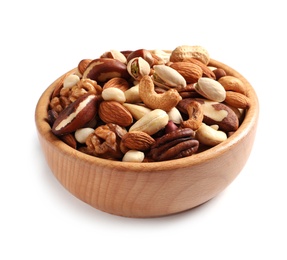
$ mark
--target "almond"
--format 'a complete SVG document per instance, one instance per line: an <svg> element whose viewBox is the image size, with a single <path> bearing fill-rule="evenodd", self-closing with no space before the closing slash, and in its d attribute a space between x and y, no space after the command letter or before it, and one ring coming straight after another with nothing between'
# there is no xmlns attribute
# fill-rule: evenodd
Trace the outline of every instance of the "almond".
<svg viewBox="0 0 287 260"><path fill-rule="evenodd" d="M187 62L189 62L197 65L202 68L203 74L201 74L205 77L212 78L212 79L216 79L216 75L215 74L207 65L200 61L196 59L192 58L188 58L184 60Z"/></svg>
<svg viewBox="0 0 287 260"><path fill-rule="evenodd" d="M98 112L101 119L102 120L106 123L113 123L118 125L124 127L128 126L132 124L133 120L132 114L120 103L116 101L104 101L100 103L99 110Z"/></svg>
<svg viewBox="0 0 287 260"><path fill-rule="evenodd" d="M240 93L231 91L226 91L226 94L225 103L231 106L238 108L246 109L250 107L250 99L246 96Z"/></svg>
<svg viewBox="0 0 287 260"><path fill-rule="evenodd" d="M198 79L202 77L203 72L201 68L197 65L189 62L184 62L184 61L182 62L175 62L170 64L170 67L174 69L180 73L183 76L187 83L195 83L199 80Z"/></svg>
<svg viewBox="0 0 287 260"><path fill-rule="evenodd" d="M133 150L144 151L148 150L151 146L151 145L155 143L155 140L148 134L144 132L140 131L133 131L127 133L123 136L121 141L123 145L129 149Z"/></svg>
<svg viewBox="0 0 287 260"><path fill-rule="evenodd" d="M64 142L71 147L75 149L77 149L77 143L75 138L73 134L67 134L60 136L60 139Z"/></svg>
<svg viewBox="0 0 287 260"><path fill-rule="evenodd" d="M104 84L103 89L104 91L104 89L113 87L118 88L122 90L124 92L129 89L129 84L127 80L123 78L118 77L114 77L116 78L113 78L109 80Z"/></svg>
<svg viewBox="0 0 287 260"><path fill-rule="evenodd" d="M80 61L77 68L78 68L79 73L82 74L83 74L86 69L91 61L93 60L91 59L84 59Z"/></svg>
<svg viewBox="0 0 287 260"><path fill-rule="evenodd" d="M222 76L218 81L225 89L227 91L231 91L238 92L242 94L246 95L246 87L245 85L240 79L233 76Z"/></svg>

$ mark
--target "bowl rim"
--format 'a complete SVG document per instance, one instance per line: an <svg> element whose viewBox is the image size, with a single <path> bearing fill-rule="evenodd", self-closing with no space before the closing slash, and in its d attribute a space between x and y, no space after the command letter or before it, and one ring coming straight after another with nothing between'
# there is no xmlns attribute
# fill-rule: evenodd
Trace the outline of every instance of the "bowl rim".
<svg viewBox="0 0 287 260"><path fill-rule="evenodd" d="M243 138L256 127L259 115L259 105L258 98L254 89L248 81L237 71L223 63L213 59L211 59L208 65L224 69L228 75L231 75L241 79L247 86L247 95L252 101L249 109L246 111L244 119L238 129L225 141L202 152L183 158L159 162L146 162L140 163L116 161L100 158L83 153L69 146L59 139L51 132L51 128L47 121L48 109L49 101L55 87L61 81L68 75L73 73L77 70L75 68L67 72L54 81L41 95L37 103L35 111L35 123L39 135L56 148L59 152L84 161L90 164L95 164L102 167L121 169L123 171L134 171L141 172L143 171L148 172L155 171L175 170L179 168L190 167L213 159L228 151L233 146Z"/></svg>

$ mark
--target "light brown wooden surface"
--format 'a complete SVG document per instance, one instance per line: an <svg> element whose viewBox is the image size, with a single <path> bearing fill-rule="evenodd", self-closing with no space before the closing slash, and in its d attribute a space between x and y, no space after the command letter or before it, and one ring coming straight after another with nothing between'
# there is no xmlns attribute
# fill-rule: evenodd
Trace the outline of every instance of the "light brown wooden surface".
<svg viewBox="0 0 287 260"><path fill-rule="evenodd" d="M187 210L199 205L211 199L223 190L234 180L246 163L253 145L256 132L259 110L258 100L253 88L245 78L233 69L217 61L212 60L210 65L223 68L229 75L233 75L243 80L248 87L248 95L253 101L240 128L226 141L204 152L189 157L171 161L151 163L140 163L116 162L89 156L71 148L54 136L46 120L47 116L47 109L50 96L56 84L64 75L49 86L40 98L35 111L35 120L39 138L46 160L54 175L65 188L78 198L96 208L109 213L129 217L154 217L172 214Z"/></svg>

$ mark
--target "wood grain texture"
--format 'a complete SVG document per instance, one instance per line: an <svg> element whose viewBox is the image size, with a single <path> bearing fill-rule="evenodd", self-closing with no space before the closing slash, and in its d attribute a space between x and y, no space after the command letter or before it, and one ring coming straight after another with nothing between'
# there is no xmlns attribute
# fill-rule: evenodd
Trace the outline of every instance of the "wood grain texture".
<svg viewBox="0 0 287 260"><path fill-rule="evenodd" d="M187 210L199 205L211 199L223 190L233 181L243 168L250 154L254 141L259 113L259 106L256 94L249 82L239 73L226 65L212 59L210 65L222 68L230 75L240 78L248 88L248 96L252 102L243 122L237 131L226 141L208 150L193 156L171 161L150 163L139 163L117 162L98 158L84 154L71 148L54 136L49 125L46 121L49 100L55 86L67 75L73 72L74 70L68 72L49 86L39 99L35 112L35 119L39 140L48 165L55 176L64 187L75 196L81 200L100 210L113 214L129 217L154 217L172 214Z"/></svg>

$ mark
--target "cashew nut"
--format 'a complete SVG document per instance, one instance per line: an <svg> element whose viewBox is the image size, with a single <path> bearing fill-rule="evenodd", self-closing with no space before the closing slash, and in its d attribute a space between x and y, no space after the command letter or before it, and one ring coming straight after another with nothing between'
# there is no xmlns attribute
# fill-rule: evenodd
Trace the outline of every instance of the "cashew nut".
<svg viewBox="0 0 287 260"><path fill-rule="evenodd" d="M187 113L188 111L189 119L185 121L184 121L181 123L182 127L186 128L190 128L194 130L196 130L201 126L203 119L204 116L202 107L200 103L196 101L191 101L186 107Z"/></svg>
<svg viewBox="0 0 287 260"><path fill-rule="evenodd" d="M227 138L227 136L225 132L217 130L209 126L204 123L203 122L196 132L196 137L200 143L210 146L214 146L226 140Z"/></svg>
<svg viewBox="0 0 287 260"><path fill-rule="evenodd" d="M177 90L173 89L169 89L169 90L163 93L159 94L155 92L154 88L154 84L150 76L146 75L141 80L139 84L139 95L142 100L145 104L148 107L152 109L161 109L167 112L169 111L178 104L178 102L182 99Z"/></svg>

